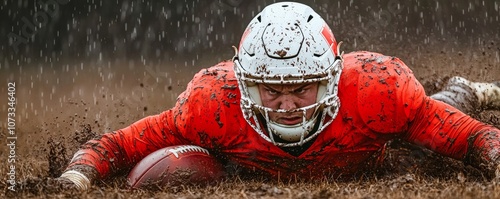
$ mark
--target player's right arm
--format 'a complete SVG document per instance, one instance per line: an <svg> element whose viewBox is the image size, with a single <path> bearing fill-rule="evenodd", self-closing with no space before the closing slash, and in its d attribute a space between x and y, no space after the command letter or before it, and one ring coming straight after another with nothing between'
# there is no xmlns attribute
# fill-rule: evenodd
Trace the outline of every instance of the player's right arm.
<svg viewBox="0 0 500 199"><path fill-rule="evenodd" d="M175 110L168 110L158 115L150 116L142 119L125 128L105 134L97 138L91 140L82 145L80 149L76 152L69 165L61 176L72 181L80 189L87 189L94 179L103 179L115 172L133 167L136 163L149 154L159 149L169 146L183 144L185 143L182 135L178 133L172 119Z"/></svg>
<svg viewBox="0 0 500 199"><path fill-rule="evenodd" d="M118 171L131 168L144 157L157 150L168 146L188 144L196 145L210 149L217 139L211 139L218 133L225 132L230 125L224 125L226 120L230 120L239 117L238 92L232 69L232 62L223 62L218 65L198 72L185 90L178 98L175 107L160 114L144 118L123 129L104 134L83 144L74 156L62 177L73 182L81 189L87 189L94 179L103 179Z"/></svg>

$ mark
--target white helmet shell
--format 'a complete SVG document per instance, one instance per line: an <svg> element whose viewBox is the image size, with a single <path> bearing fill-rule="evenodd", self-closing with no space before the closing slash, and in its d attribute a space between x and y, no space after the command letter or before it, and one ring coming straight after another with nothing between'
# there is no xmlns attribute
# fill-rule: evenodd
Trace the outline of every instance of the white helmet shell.
<svg viewBox="0 0 500 199"><path fill-rule="evenodd" d="M245 119L261 136L279 146L297 146L309 141L329 125L336 116L340 105L337 95L337 87L342 67L342 59L338 52L338 46L331 30L324 20L311 8L303 4L288 2L282 2L269 5L250 22L243 35L236 55L234 59L235 65L235 72L239 83L241 94L241 106ZM256 84L300 84L309 82L320 82L316 104L294 110L274 110L262 105ZM268 112L288 112L290 111L300 111L304 113L303 122L298 125L289 125L279 124L269 120ZM305 113L309 109L315 109L313 118L305 119ZM279 142L275 141L273 134L278 137L286 142ZM265 133L264 128L268 128Z"/></svg>

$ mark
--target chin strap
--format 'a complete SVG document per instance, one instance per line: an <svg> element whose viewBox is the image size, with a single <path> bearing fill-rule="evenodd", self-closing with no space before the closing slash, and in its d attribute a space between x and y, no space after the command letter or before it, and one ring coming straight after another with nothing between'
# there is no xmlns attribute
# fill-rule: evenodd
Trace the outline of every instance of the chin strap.
<svg viewBox="0 0 500 199"><path fill-rule="evenodd" d="M77 171L73 170L68 170L70 171L67 171L60 176L61 178L65 178L73 182L79 190L87 190L91 185L91 183L89 179L83 174Z"/></svg>

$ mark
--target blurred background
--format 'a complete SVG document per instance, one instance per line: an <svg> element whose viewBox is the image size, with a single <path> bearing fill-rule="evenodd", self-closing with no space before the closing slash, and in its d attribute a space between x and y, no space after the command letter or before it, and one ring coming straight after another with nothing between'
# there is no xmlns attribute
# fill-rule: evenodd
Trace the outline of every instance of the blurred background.
<svg viewBox="0 0 500 199"><path fill-rule="evenodd" d="M170 0L158 1L130 0L103 1L93 0L19 0L17 1L4 1L0 7L0 35L3 39L0 44L2 65L8 64L13 66L47 60L82 59L86 61L106 59L142 59L156 63L167 63L179 56L186 60L195 62L209 54L231 53L231 45L237 45L244 29L250 20L267 5L277 1L263 0L250 1L236 0L192 0L174 1ZM454 2L430 0L383 0L356 2L352 0L341 0L335 1L315 0L302 2L312 7L330 24L338 40L346 42L345 49L349 51L361 49L372 50L384 50L378 46L382 44L407 43L424 48L435 40L445 40L450 43L457 42L464 44L494 40L498 40L499 24L499 0L475 0ZM226 59L231 57L216 56Z"/></svg>
<svg viewBox="0 0 500 199"><path fill-rule="evenodd" d="M240 37L249 21L267 5L278 1L264 0L249 1L237 0L192 0L174 1L116 0L110 1L88 0L5 0L0 5L0 96L0 134L5 139L7 123L7 82L16 82L16 123L19 155L26 157L33 156L33 150L42 152L48 138L63 138L71 141L73 132L81 131L83 125L90 125L93 131L102 133L124 127L145 116L159 113L173 106L176 98L196 72L233 56L232 45L238 45ZM385 0L365 1L343 0L333 1L321 0L301 1L316 10L330 25L338 41L344 41L343 51L368 50L402 58L431 93L442 84L442 80L453 75L461 75L474 80L491 81L500 79L500 19L499 0L446 1L442 0ZM23 152L29 149L31 155Z"/></svg>

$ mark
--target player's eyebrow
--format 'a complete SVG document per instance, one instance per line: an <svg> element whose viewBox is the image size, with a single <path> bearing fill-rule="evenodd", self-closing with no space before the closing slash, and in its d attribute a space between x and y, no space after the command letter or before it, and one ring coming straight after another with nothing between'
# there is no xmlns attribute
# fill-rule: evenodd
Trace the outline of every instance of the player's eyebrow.
<svg viewBox="0 0 500 199"><path fill-rule="evenodd" d="M312 84L316 82L314 82L305 84L304 85L297 88L292 91L295 92L303 89L307 87L312 85Z"/></svg>
<svg viewBox="0 0 500 199"><path fill-rule="evenodd" d="M275 92L279 92L279 91L275 89L268 85L264 84L262 84L266 90L274 91Z"/></svg>
<svg viewBox="0 0 500 199"><path fill-rule="evenodd" d="M293 89L292 92L295 92L305 88L306 87L310 86L315 83L317 82L310 82L312 83L307 83L303 85L298 87L298 88ZM271 86L267 84L263 84L264 88L275 92L281 92L277 90L276 89L271 87ZM282 86L287 86L285 85L279 85Z"/></svg>

